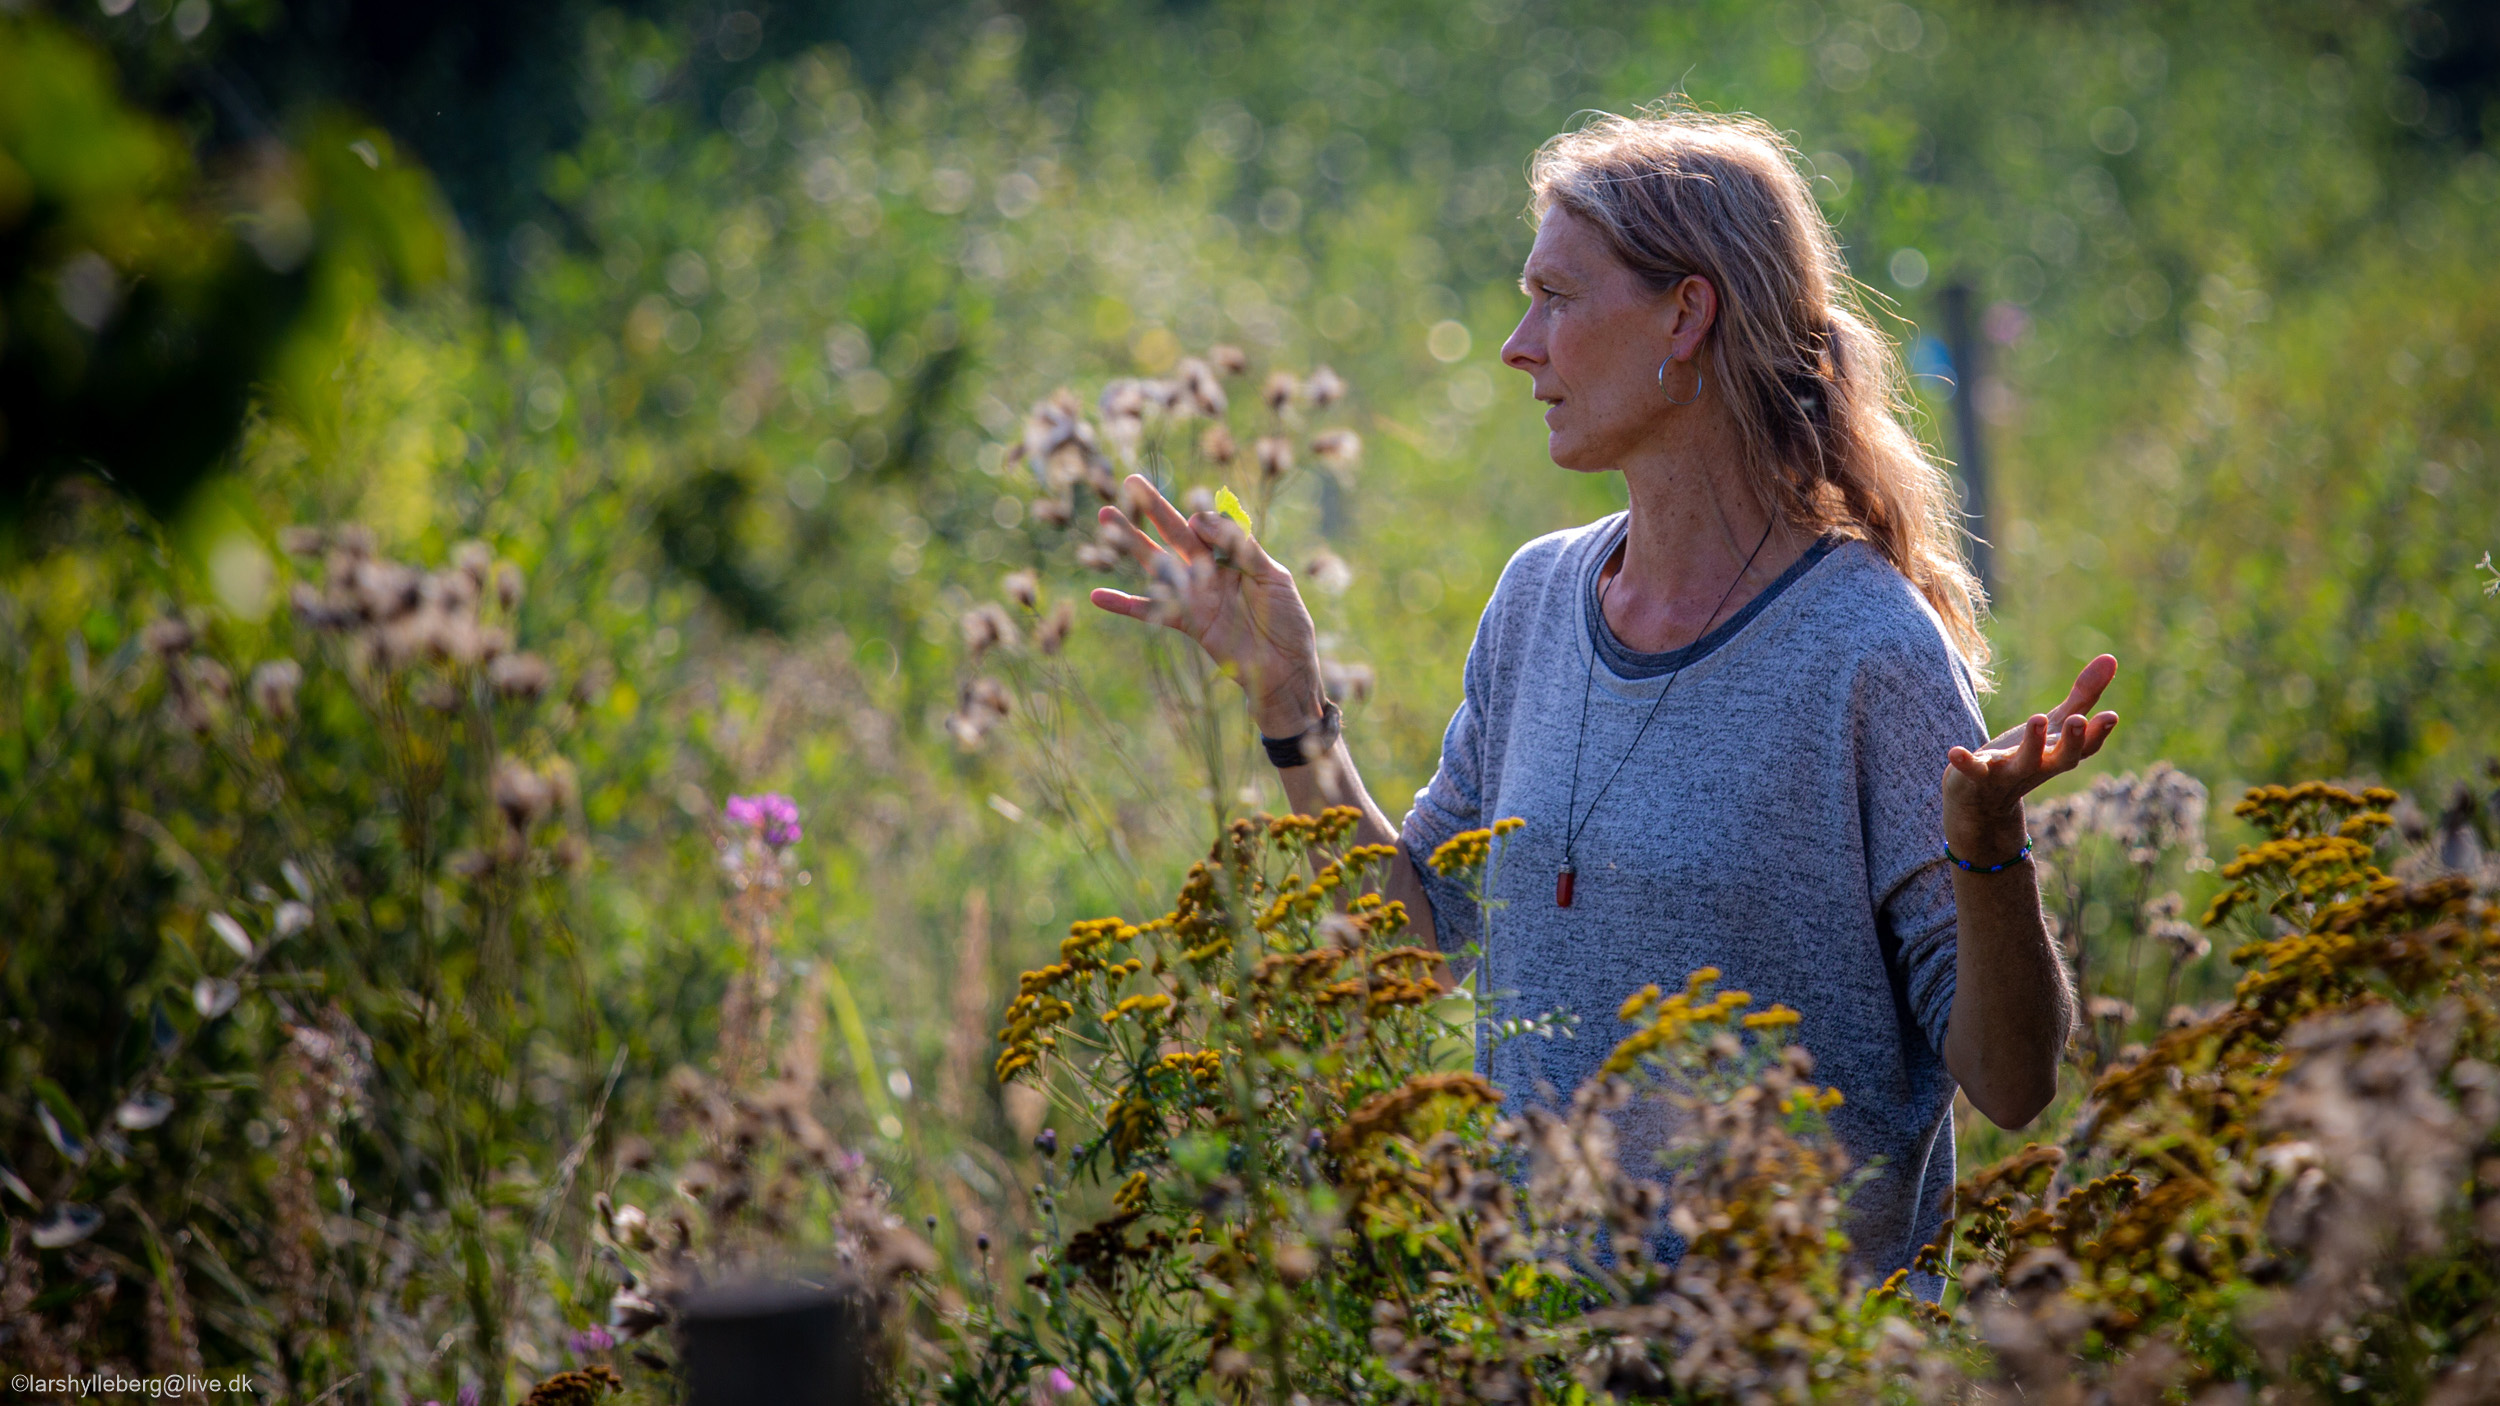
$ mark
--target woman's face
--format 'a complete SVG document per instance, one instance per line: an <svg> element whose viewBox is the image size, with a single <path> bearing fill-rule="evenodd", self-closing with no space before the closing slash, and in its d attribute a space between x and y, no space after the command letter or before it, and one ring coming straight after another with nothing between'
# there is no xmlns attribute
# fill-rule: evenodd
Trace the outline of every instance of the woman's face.
<svg viewBox="0 0 2500 1406"><path fill-rule="evenodd" d="M1695 276L1661 296L1615 256L1591 222L1558 205L1544 216L1523 271L1522 286L1530 305L1503 348L1504 363L1531 376L1536 398L1548 404L1549 454L1557 465L1579 471L1613 470L1674 434L1678 417L1665 392L1681 399L1693 395L1693 357L1716 305L1708 282ZM1672 354L1687 363L1666 368L1666 392L1659 384L1658 363Z"/></svg>

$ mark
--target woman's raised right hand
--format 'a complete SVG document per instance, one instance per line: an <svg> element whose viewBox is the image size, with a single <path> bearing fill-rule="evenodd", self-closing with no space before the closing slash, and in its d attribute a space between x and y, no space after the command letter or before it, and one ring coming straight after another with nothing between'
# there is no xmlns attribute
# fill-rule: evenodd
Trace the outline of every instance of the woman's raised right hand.
<svg viewBox="0 0 2500 1406"><path fill-rule="evenodd" d="M1141 596L1106 588L1093 589L1089 599L1102 609L1171 628L1191 638L1245 689L1256 726L1269 737L1297 736L1319 722L1324 698L1313 623L1291 573L1271 558L1243 526L1218 511L1185 517L1143 476L1131 475L1123 485L1124 500L1156 530L1152 536L1117 507L1106 506L1099 512L1106 542L1116 538L1145 569L1150 595Z"/></svg>

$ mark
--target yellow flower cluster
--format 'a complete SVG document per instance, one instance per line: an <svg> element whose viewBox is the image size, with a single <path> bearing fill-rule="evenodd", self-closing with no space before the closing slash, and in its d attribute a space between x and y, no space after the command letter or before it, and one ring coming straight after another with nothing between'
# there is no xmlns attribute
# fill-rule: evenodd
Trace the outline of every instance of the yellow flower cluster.
<svg viewBox="0 0 2500 1406"><path fill-rule="evenodd" d="M1525 822L1516 816L1498 820L1493 827L1460 832L1435 849L1429 860L1431 867L1444 878L1476 869L1484 865L1490 857L1493 844L1497 837L1505 837L1523 826Z"/></svg>
<svg viewBox="0 0 2500 1406"><path fill-rule="evenodd" d="M2394 793L2376 787L2357 794L2325 783L2310 782L2291 787L2269 786L2251 790L2233 813L2274 830L2275 837L2243 851L2220 871L2231 884L2216 895L2202 920L2207 927L2219 924L2241 905L2260 905L2269 889L2276 895L2265 911L2277 911L2287 902L2314 903L2352 889L2385 889L2395 882L2370 863L2377 838L2394 823L2382 806L2393 803Z"/></svg>
<svg viewBox="0 0 2500 1406"><path fill-rule="evenodd" d="M2369 787L2357 793L2330 783L2311 781L2289 786L2271 785L2252 788L2234 808L2234 815L2284 835L2322 834L2329 823L2356 813L2382 812L2398 800L2397 792L2383 787Z"/></svg>
<svg viewBox="0 0 2500 1406"><path fill-rule="evenodd" d="M1059 994L1078 995L1098 984L1106 991L1146 969L1142 958L1114 959L1113 948L1132 943L1168 920L1138 928L1116 918L1078 920L1060 946L1061 961L1020 974L1018 994L1006 1009L1006 1023L995 1036L1006 1048L994 1063L994 1074L1002 1083L1038 1063L1042 1051L1055 1047L1056 1038L1049 1030L1076 1015L1076 1004ZM1105 1019L1119 1019L1131 1014L1151 1015L1171 1006L1171 998L1159 993L1124 998Z"/></svg>
<svg viewBox="0 0 2500 1406"><path fill-rule="evenodd" d="M1402 901L1387 899L1376 891L1358 896L1347 905L1346 914L1365 935L1375 937L1392 936L1404 930L1408 922L1408 913Z"/></svg>
<svg viewBox="0 0 2500 1406"><path fill-rule="evenodd" d="M1134 994L1122 999L1103 1017L1106 1024L1118 1021L1134 1014L1143 1020L1174 1006L1173 997L1161 992Z"/></svg>
<svg viewBox="0 0 2500 1406"><path fill-rule="evenodd" d="M1154 1067L1157 1071L1178 1074L1201 1088L1213 1088L1221 1082L1223 1058L1221 1052L1214 1050L1180 1050L1161 1055Z"/></svg>
<svg viewBox="0 0 2500 1406"><path fill-rule="evenodd" d="M1114 1107L1107 1121L1115 1163L1124 1164L1142 1150L1161 1142L1165 1131L1163 1118L1152 1103L1143 1098L1131 1096Z"/></svg>
<svg viewBox="0 0 2500 1406"><path fill-rule="evenodd" d="M1333 947L1316 947L1305 951L1273 953L1259 960L1253 968L1253 984L1264 990L1289 989L1306 989L1326 980L1353 954L1345 949Z"/></svg>
<svg viewBox="0 0 2500 1406"><path fill-rule="evenodd" d="M1361 811L1351 805L1325 808L1318 816L1288 815L1269 819L1266 832L1272 841L1301 850L1335 845L1353 832L1361 820Z"/></svg>
<svg viewBox="0 0 2500 1406"><path fill-rule="evenodd" d="M1641 1058L1683 1042L1696 1025L1729 1023L1752 999L1749 993L1734 990L1707 997L1707 988L1719 979L1721 972L1716 967L1704 967L1691 973L1684 991L1662 998L1661 989L1653 983L1632 995L1619 1010L1619 1019L1628 1022L1646 1021L1647 1025L1621 1041L1599 1068L1602 1076L1628 1074L1638 1067ZM1770 1018L1754 1028L1773 1028L1795 1022L1795 1013L1776 1007L1761 1014Z"/></svg>

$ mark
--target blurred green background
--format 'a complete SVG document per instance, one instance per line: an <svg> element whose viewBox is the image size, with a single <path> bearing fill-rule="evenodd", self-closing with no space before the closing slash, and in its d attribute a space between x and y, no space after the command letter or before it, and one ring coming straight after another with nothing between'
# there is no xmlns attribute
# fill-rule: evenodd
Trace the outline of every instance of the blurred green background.
<svg viewBox="0 0 2500 1406"><path fill-rule="evenodd" d="M548 909L547 993L512 1015L487 1158L547 1176L618 1049L628 1105L707 1049L738 951L721 934L712 826L731 791L790 793L808 824L786 962L838 969L864 1015L830 1058L867 1138L921 1201L1005 1218L1015 1176L987 1075L985 1015L1076 916L1158 911L1217 808L1267 805L1236 712L1209 782L1133 634L1083 613L1061 665L1094 702L1055 735L964 750L943 725L969 675L957 622L1014 568L1039 567L1047 605L1086 584L1008 447L1034 400L1237 344L1259 367L1341 372L1361 467L1289 482L1268 535L1297 568L1325 546L1351 565L1342 590L1315 597L1331 656L1373 678L1348 735L1391 809L1429 775L1475 619L1506 556L1530 537L1619 507L1620 486L1553 469L1525 385L1496 355L1519 306L1527 154L1580 113L1669 98L1759 114L1787 132L1919 378L1921 431L1948 458L1984 461L2000 724L2051 701L2093 653L2119 654L2113 771L2169 759L2215 789L2320 774L2384 780L2438 802L2500 739L2495 580L2500 296L2486 266L2500 218L2500 18L2472 3L1536 3L590 3L373 7L332 0L21 0L0 10L0 978L9 1163L41 1202L84 1176L34 1124L36 1106L106 1108L172 1009L186 1036L199 914L272 879L303 833L350 835L389 790L354 745L303 734L273 761L299 784L291 831L173 727L138 632L181 607L236 666L295 648L282 526L362 522L389 554L431 565L474 537L527 573L516 632L554 665L560 698L537 725L575 772L586 859ZM371 952L419 939L407 913L365 904L352 941L303 965L312 992L388 985ZM210 1109L260 1047L201 1040ZM425 1198L426 1175L365 1154L379 1197ZM192 1156L244 1134L240 1107L199 1129ZM136 1150L130 1184L176 1176Z"/></svg>

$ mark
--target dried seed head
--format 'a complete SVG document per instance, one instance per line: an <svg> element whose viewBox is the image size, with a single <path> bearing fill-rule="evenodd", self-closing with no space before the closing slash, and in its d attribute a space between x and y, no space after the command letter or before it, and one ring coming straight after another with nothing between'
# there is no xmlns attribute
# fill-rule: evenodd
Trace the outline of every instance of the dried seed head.
<svg viewBox="0 0 2500 1406"><path fill-rule="evenodd" d="M2175 961L2185 962L2200 959L2210 951L2210 940L2200 928L2174 918L2162 918L2153 923L2150 930L2151 935L2171 950Z"/></svg>
<svg viewBox="0 0 2500 1406"><path fill-rule="evenodd" d="M1019 642L1019 635L1013 620L1001 606L993 602L986 602L962 615L960 626L968 651L975 663L992 648L1013 647Z"/></svg>
<svg viewBox="0 0 2500 1406"><path fill-rule="evenodd" d="M351 623L352 615L335 607L310 583L298 581L289 587L289 606L298 621L308 628L324 630L340 629Z"/></svg>
<svg viewBox="0 0 2500 1406"><path fill-rule="evenodd" d="M2096 1022L2118 1025L2130 1024L2135 1018L2135 1010L2132 1004L2116 997L2096 994L2086 1001L2086 1013L2088 1018Z"/></svg>
<svg viewBox="0 0 2500 1406"><path fill-rule="evenodd" d="M468 577L473 586L480 589L484 588L493 560L492 550L484 543L473 539L456 544L449 557L454 569Z"/></svg>
<svg viewBox="0 0 2500 1406"><path fill-rule="evenodd" d="M1329 366L1323 365L1314 370L1302 388L1310 404L1316 409L1325 410L1344 397L1347 389L1346 383Z"/></svg>
<svg viewBox="0 0 2500 1406"><path fill-rule="evenodd" d="M1150 394L1147 383L1133 378L1123 378L1108 382L1098 400L1098 408L1106 424L1116 420L1140 421L1149 408L1155 408L1161 396Z"/></svg>
<svg viewBox="0 0 2500 1406"><path fill-rule="evenodd" d="M1322 683L1328 697L1341 703L1358 703L1369 700L1375 685L1375 676L1371 666L1359 663L1347 663L1328 658L1322 658Z"/></svg>
<svg viewBox="0 0 2500 1406"><path fill-rule="evenodd" d="M1305 565L1305 574L1320 591L1332 595L1340 595L1351 586L1352 570L1341 556L1323 547L1314 553Z"/></svg>
<svg viewBox="0 0 2500 1406"><path fill-rule="evenodd" d="M1206 361L1195 358L1183 359L1176 370L1175 381L1181 394L1175 403L1175 410L1186 409L1209 419L1219 419L1228 411L1229 401L1216 372Z"/></svg>
<svg viewBox="0 0 2500 1406"><path fill-rule="evenodd" d="M1310 449L1314 456L1331 469L1340 470L1351 468L1360 460L1361 442L1359 435L1353 430L1340 428L1323 432L1312 439Z"/></svg>
<svg viewBox="0 0 2500 1406"><path fill-rule="evenodd" d="M1209 349L1207 359L1221 375L1229 377L1243 375L1249 368L1249 358L1241 348L1227 344L1217 344Z"/></svg>
<svg viewBox="0 0 2500 1406"><path fill-rule="evenodd" d="M1280 415L1296 398L1300 388L1295 378L1288 372L1278 371L1271 374L1265 385L1262 399L1271 413Z"/></svg>
<svg viewBox="0 0 2500 1406"><path fill-rule="evenodd" d="M278 538L282 551L289 555L309 557L321 554L326 545L326 535L318 526L292 525L281 530Z"/></svg>
<svg viewBox="0 0 2500 1406"><path fill-rule="evenodd" d="M1261 436L1256 443L1254 450L1263 480L1271 482L1279 480L1291 471L1294 465L1292 443L1281 435Z"/></svg>
<svg viewBox="0 0 2500 1406"><path fill-rule="evenodd" d="M1076 559L1079 565L1091 571L1109 573L1118 570L1121 558L1118 553L1097 543L1085 543L1076 548Z"/></svg>
<svg viewBox="0 0 2500 1406"><path fill-rule="evenodd" d="M266 717L274 721L290 718L294 715L296 695L302 680L301 666L293 659L276 659L264 662L255 668L249 682L249 691L255 707Z"/></svg>
<svg viewBox="0 0 2500 1406"><path fill-rule="evenodd" d="M1237 445L1228 427L1220 423L1208 425L1198 440L1198 452L1209 464L1221 467L1231 464L1238 455Z"/></svg>
<svg viewBox="0 0 2500 1406"><path fill-rule="evenodd" d="M1010 696L1001 684L983 676L969 681L960 692L958 707L946 720L947 730L961 748L970 750L979 746L990 730L1006 719L1010 709Z"/></svg>
<svg viewBox="0 0 2500 1406"><path fill-rule="evenodd" d="M385 623L401 619L417 610L423 602L423 579L420 573L397 563L359 557L350 564L347 574L352 597L363 618L370 622Z"/></svg>
<svg viewBox="0 0 2500 1406"><path fill-rule="evenodd" d="M1026 611L1037 607L1039 582L1037 573L1028 568L1009 573L1002 579L1001 588L1004 595Z"/></svg>
<svg viewBox="0 0 2500 1406"><path fill-rule="evenodd" d="M552 684L552 670L542 658L533 653L522 652L504 655L494 660L488 669L489 682L500 696L510 701L533 702L543 696Z"/></svg>
<svg viewBox="0 0 2500 1406"><path fill-rule="evenodd" d="M484 567L476 574L460 569L425 574L420 588L424 599L424 605L450 615L473 615L482 594Z"/></svg>
<svg viewBox="0 0 2500 1406"><path fill-rule="evenodd" d="M525 832L548 812L553 802L553 791L546 780L517 759L507 756L498 761L493 775L492 794L495 803L515 832Z"/></svg>
<svg viewBox="0 0 2500 1406"><path fill-rule="evenodd" d="M1072 505L1064 499L1055 497L1034 499L1027 506L1027 516L1036 523L1047 527L1064 529L1072 522L1074 514Z"/></svg>
<svg viewBox="0 0 2500 1406"><path fill-rule="evenodd" d="M518 566L508 561L497 564L493 574L493 586L496 597L503 609L510 611L516 608L523 596L525 583L523 574Z"/></svg>
<svg viewBox="0 0 2500 1406"><path fill-rule="evenodd" d="M1073 626L1075 612L1071 601L1061 600L1055 604L1036 630L1036 643L1045 655L1055 656L1061 651Z"/></svg>
<svg viewBox="0 0 2500 1406"><path fill-rule="evenodd" d="M170 658L186 652L196 641L196 634L187 622L176 616L165 616L151 623L142 632L141 638L144 646L157 654Z"/></svg>
<svg viewBox="0 0 2500 1406"><path fill-rule="evenodd" d="M1183 500L1183 507L1185 512L1192 515L1216 511L1217 500L1214 491L1204 486L1196 486L1187 491Z"/></svg>

